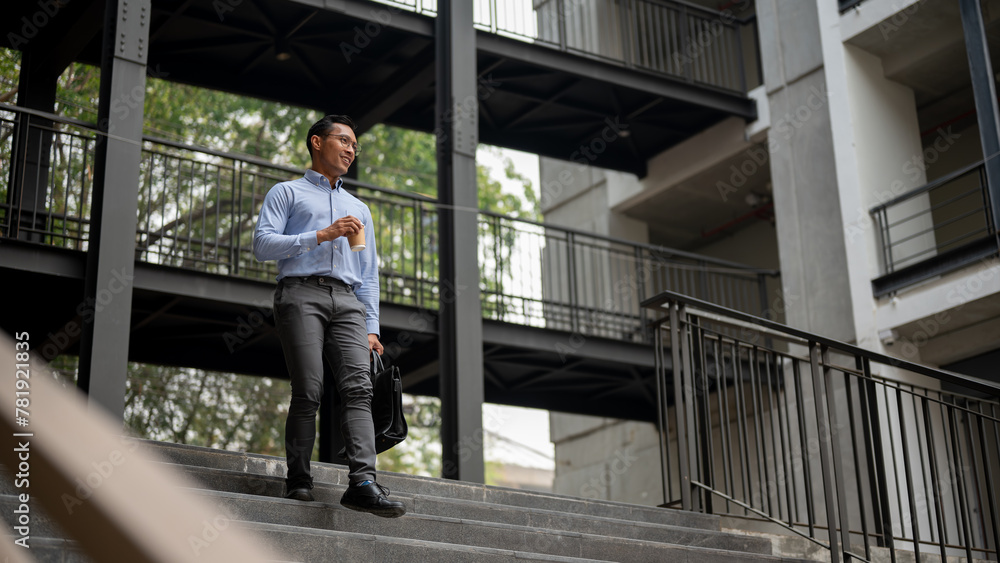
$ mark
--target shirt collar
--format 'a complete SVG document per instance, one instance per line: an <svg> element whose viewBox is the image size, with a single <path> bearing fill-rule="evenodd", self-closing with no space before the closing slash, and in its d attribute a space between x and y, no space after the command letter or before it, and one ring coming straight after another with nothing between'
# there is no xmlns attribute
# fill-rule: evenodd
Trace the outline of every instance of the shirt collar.
<svg viewBox="0 0 1000 563"><path fill-rule="evenodd" d="M320 187L327 188L334 190L341 188L343 182L341 178L338 178L335 186L331 188L329 181L325 176L312 169L307 169L304 175L305 179L311 183Z"/></svg>

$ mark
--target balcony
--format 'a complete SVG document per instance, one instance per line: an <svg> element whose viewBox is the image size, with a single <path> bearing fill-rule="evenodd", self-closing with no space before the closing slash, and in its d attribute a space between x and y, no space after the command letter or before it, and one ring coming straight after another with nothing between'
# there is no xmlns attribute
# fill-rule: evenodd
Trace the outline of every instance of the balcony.
<svg viewBox="0 0 1000 563"><path fill-rule="evenodd" d="M691 2L670 0L599 0L588 5L572 0L536 0L530 8L526 2L514 0L478 0L475 4L475 20L477 29L494 34L673 79L742 94L761 84L756 17L739 17L732 7L716 10ZM436 16L436 0L375 0L391 7L431 16Z"/></svg>
<svg viewBox="0 0 1000 563"><path fill-rule="evenodd" d="M999 251L996 233L992 226L990 195L986 182L984 164L980 161L892 199L875 207L870 211L878 228L883 274L872 282L876 298L887 295L926 280L954 271L994 255Z"/></svg>

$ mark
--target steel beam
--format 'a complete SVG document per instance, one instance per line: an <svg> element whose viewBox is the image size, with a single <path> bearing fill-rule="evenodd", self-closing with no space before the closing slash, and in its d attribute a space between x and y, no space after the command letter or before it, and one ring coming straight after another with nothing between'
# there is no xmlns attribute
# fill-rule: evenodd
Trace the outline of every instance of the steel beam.
<svg viewBox="0 0 1000 563"><path fill-rule="evenodd" d="M980 0L959 0L959 5L966 45L982 147L992 216L992 226L995 233L1000 233L1000 110L998 110L997 93L994 80L994 74Z"/></svg>
<svg viewBox="0 0 1000 563"><path fill-rule="evenodd" d="M484 393L481 314L477 238L478 224L475 156L478 142L478 115L476 41L472 3L461 0L440 0L436 22L436 130L438 146L438 192L440 204L440 319L440 384L443 456L442 477L482 483L484 479L482 412Z"/></svg>
<svg viewBox="0 0 1000 563"><path fill-rule="evenodd" d="M85 315L81 339L78 386L90 397L90 404L100 406L120 421L123 416L128 360L137 219L137 183L141 153L146 64L151 7L150 0L106 0L105 11L100 96L98 112L98 135L90 237L86 271L84 296L90 314Z"/></svg>
<svg viewBox="0 0 1000 563"><path fill-rule="evenodd" d="M428 47L425 51L420 53L404 68L384 81L383 87L359 103L351 112L357 124L356 132L359 136L377 124L382 122L409 102L418 94L433 83L435 75L435 55L433 47Z"/></svg>
<svg viewBox="0 0 1000 563"><path fill-rule="evenodd" d="M692 104L696 106L727 113L751 121L757 118L756 102L739 93L724 92L713 88L688 83L681 80L599 61L586 57L503 37L483 31L477 34L477 47L480 52L504 58L528 63L566 74L573 75Z"/></svg>
<svg viewBox="0 0 1000 563"><path fill-rule="evenodd" d="M337 13L358 20L376 22L388 28L407 32L426 37L434 36L436 24L433 17L417 13L394 6L373 3L368 0L307 0L291 0L297 4L314 7L321 7L325 10ZM444 11L439 8L439 13ZM469 25L471 30L472 21Z"/></svg>
<svg viewBox="0 0 1000 563"><path fill-rule="evenodd" d="M655 368L655 358L649 354L649 345L623 342L592 336L583 337L569 332L521 325L490 320L483 320L484 341L507 348L542 351L574 358L580 358L588 360L600 360L648 368ZM672 369L672 365L668 362L666 370ZM586 342L579 346L578 341Z"/></svg>

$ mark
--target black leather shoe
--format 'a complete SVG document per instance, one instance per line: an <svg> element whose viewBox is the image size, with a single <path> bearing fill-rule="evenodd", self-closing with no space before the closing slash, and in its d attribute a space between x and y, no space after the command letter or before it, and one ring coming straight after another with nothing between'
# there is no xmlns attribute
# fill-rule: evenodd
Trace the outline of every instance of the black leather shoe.
<svg viewBox="0 0 1000 563"><path fill-rule="evenodd" d="M314 498L311 492L308 488L303 487L301 488L296 488L289 491L284 498L297 500L302 501L314 501Z"/></svg>
<svg viewBox="0 0 1000 563"><path fill-rule="evenodd" d="M371 513L382 517L393 518L403 516L407 510L403 502L388 500L389 490L374 482L364 485L350 485L339 502L345 507L353 510Z"/></svg>

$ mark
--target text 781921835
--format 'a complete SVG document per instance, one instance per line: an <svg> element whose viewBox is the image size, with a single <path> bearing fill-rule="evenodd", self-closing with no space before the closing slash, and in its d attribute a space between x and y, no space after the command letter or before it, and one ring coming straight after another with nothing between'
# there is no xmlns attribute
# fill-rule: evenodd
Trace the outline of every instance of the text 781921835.
<svg viewBox="0 0 1000 563"><path fill-rule="evenodd" d="M30 471L30 442L27 438L33 437L33 433L26 432L29 426L30 388L30 338L27 332L15 333L15 423L26 431L13 433L17 445L14 449L17 459L17 471L14 484L17 489L28 490ZM15 544L29 549L30 527L30 518L29 493L18 493L18 505L14 512L14 530L16 534Z"/></svg>

